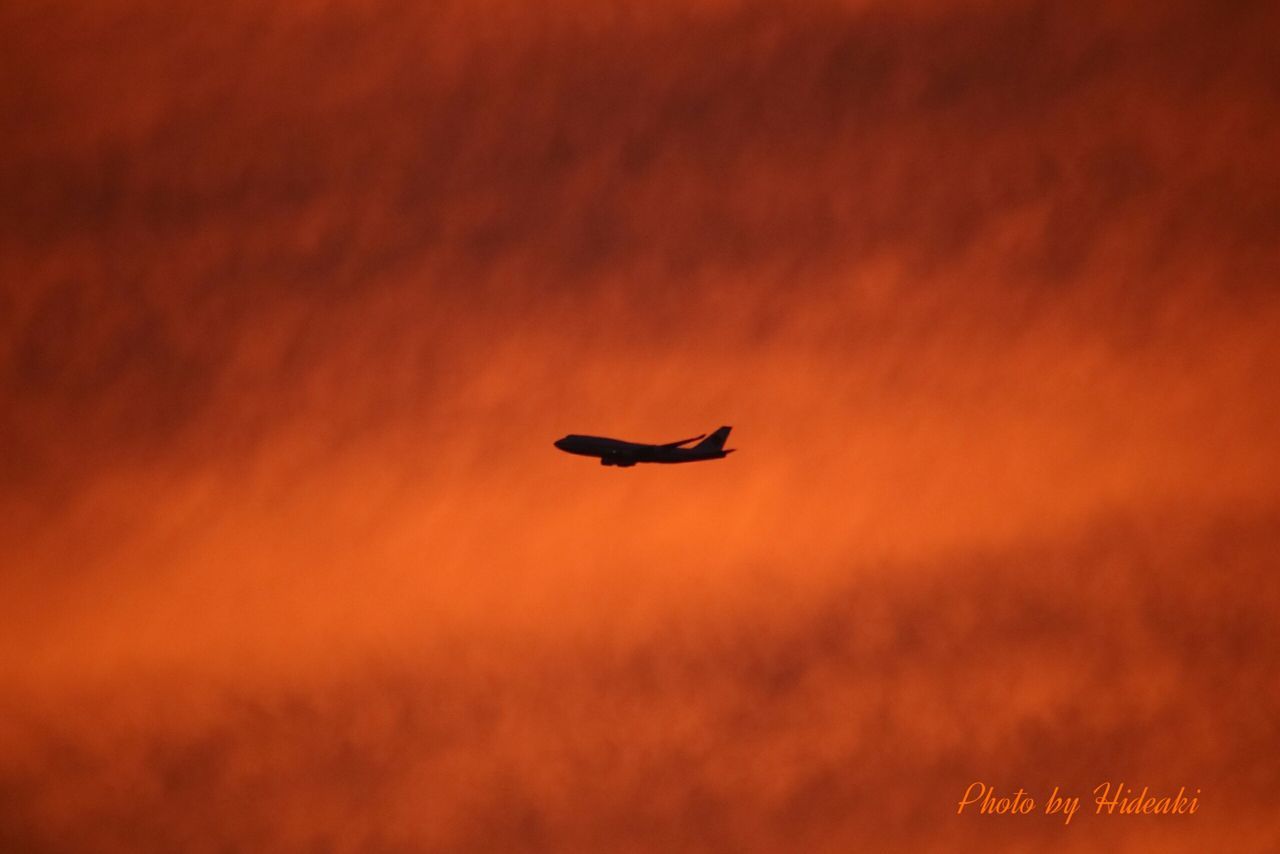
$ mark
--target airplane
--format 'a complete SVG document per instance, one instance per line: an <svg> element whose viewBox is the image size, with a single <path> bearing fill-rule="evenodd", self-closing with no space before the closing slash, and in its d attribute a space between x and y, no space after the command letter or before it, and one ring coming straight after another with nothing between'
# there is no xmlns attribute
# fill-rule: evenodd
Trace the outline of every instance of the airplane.
<svg viewBox="0 0 1280 854"><path fill-rule="evenodd" d="M723 458L736 449L724 449L724 444L732 428L728 426L722 426L709 435L703 434L687 439L664 444L644 444L602 437L570 434L554 442L555 447L568 453L586 456L599 457L601 465L608 466L629 467L641 462L648 463L681 463ZM683 447L694 442L700 442L692 447Z"/></svg>

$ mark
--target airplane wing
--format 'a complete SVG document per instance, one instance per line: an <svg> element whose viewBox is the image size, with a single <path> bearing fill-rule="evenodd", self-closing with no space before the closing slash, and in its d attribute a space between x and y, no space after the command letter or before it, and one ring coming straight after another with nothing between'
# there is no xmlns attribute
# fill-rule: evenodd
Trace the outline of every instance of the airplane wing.
<svg viewBox="0 0 1280 854"><path fill-rule="evenodd" d="M602 463L608 465L610 464L622 467L634 466L637 461L634 453L628 453L626 450L618 449L605 452L602 456Z"/></svg>
<svg viewBox="0 0 1280 854"><path fill-rule="evenodd" d="M694 437L674 442L659 445L658 447L666 449L673 449L705 438L706 434L705 433Z"/></svg>

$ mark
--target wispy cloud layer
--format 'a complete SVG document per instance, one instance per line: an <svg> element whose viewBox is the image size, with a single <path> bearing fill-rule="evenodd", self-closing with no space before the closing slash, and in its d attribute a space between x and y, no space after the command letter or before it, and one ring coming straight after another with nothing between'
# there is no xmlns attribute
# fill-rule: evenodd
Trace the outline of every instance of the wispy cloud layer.
<svg viewBox="0 0 1280 854"><path fill-rule="evenodd" d="M19 850L386 849L849 848L987 848L993 838L1041 847L1259 850L1275 834L1264 665L1275 660L1277 518L1280 225L1280 105L1270 4L1081 5L825 3L800 11L747 2L600 8L595 4L226 4L214 12L139 2L0 9L0 495L0 654L12 688L0 715L0 843ZM1010 787L1092 784L1095 776L1206 790L1203 813L1180 825L982 823L950 814L971 777ZM568 431L668 440L732 422L740 453L721 464L606 472L549 445Z"/></svg>

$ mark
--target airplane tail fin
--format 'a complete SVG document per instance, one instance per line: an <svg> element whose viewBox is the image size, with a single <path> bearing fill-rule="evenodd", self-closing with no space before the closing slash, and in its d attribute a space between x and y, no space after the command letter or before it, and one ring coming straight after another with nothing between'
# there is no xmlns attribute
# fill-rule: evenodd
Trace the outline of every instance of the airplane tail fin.
<svg viewBox="0 0 1280 854"><path fill-rule="evenodd" d="M731 426L721 426L698 444L691 449L695 451L723 451L723 447L731 430Z"/></svg>

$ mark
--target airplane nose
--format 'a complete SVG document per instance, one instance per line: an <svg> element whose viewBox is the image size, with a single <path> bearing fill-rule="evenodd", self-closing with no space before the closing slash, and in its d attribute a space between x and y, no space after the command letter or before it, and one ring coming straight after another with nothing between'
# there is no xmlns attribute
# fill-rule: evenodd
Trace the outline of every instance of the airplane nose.
<svg viewBox="0 0 1280 854"><path fill-rule="evenodd" d="M560 439L553 443L554 447L563 450L564 444L565 439Z"/></svg>

